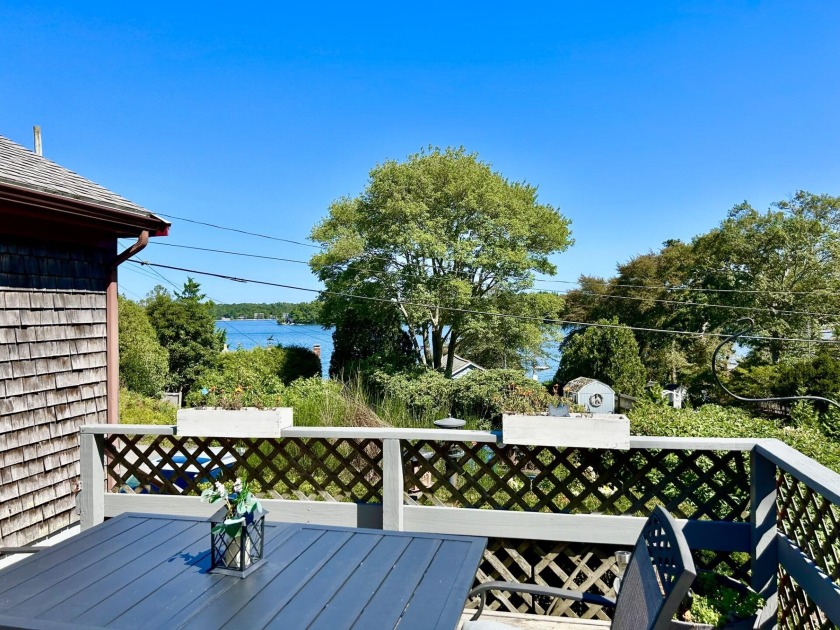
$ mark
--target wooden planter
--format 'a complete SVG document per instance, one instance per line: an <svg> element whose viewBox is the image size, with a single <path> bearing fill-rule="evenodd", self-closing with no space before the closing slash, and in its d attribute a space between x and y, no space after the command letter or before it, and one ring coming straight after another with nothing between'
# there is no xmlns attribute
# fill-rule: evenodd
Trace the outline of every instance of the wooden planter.
<svg viewBox="0 0 840 630"><path fill-rule="evenodd" d="M243 578L250 574L263 563L265 511L258 511L253 513L248 513L243 519L243 523L238 535L233 538L224 532L216 533L211 532L211 565L210 572ZM211 530L216 526L225 522L227 514L226 507L222 507L210 519Z"/></svg>
<svg viewBox="0 0 840 630"><path fill-rule="evenodd" d="M502 424L502 439L505 444L617 449L629 450L629 420L625 415L611 414L588 414L584 416L560 417L536 415L503 415Z"/></svg>

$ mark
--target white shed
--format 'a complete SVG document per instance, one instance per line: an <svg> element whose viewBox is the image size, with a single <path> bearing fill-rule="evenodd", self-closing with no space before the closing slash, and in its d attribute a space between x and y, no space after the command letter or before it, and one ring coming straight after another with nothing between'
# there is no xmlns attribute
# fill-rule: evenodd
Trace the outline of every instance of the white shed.
<svg viewBox="0 0 840 630"><path fill-rule="evenodd" d="M604 383L592 378L578 377L568 382L563 388L564 396L571 399L576 403L585 407L589 413L612 414L615 410L615 393L613 389Z"/></svg>

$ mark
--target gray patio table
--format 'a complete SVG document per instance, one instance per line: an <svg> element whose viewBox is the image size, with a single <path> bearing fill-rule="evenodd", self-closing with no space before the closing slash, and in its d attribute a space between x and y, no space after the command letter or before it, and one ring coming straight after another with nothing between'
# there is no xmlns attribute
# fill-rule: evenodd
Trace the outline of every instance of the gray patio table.
<svg viewBox="0 0 840 630"><path fill-rule="evenodd" d="M266 523L265 563L245 579L209 573L209 522L204 518L125 513L0 571L0 627L54 629L81 627L110 628L320 628L334 630L345 628L438 628L450 630L456 628L486 543L486 538L399 532L305 524Z"/></svg>

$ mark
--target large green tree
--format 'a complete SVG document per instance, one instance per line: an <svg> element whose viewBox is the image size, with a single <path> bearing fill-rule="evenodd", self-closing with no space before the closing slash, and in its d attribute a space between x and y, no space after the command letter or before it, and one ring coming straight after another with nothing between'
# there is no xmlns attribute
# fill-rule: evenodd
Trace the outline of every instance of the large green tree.
<svg viewBox="0 0 840 630"><path fill-rule="evenodd" d="M169 372L169 354L159 343L155 332L143 307L120 295L118 299L119 355L119 370L121 384L130 390L150 397L159 395L167 383Z"/></svg>
<svg viewBox="0 0 840 630"><path fill-rule="evenodd" d="M577 377L595 378L609 385L618 392L630 395L637 395L642 392L646 381L644 368L639 357L638 346L632 331L625 326L618 325L618 319L597 321L599 325L573 332L561 347L561 359L554 381L563 384Z"/></svg>
<svg viewBox="0 0 840 630"><path fill-rule="evenodd" d="M840 232L838 228L840 198L799 191L791 199L777 203L765 212L759 212L746 203L736 205L719 227L693 241L694 261L689 281L693 285L715 289L715 303L739 307L738 316L748 315L756 320L756 334L771 337L799 337L819 339L823 330L836 328L840 320L840 297ZM743 343L758 352L765 352L770 363L777 363L783 355L810 351L809 346L796 346L778 340L768 341L744 339ZM704 313L709 329L720 330L735 318L733 311L707 308Z"/></svg>
<svg viewBox="0 0 840 630"><path fill-rule="evenodd" d="M213 306L200 291L200 285L190 278L184 285L184 289L173 296L164 287L157 286L145 301L146 311L160 343L169 353L170 386L182 392L186 393L201 373L210 366L224 346L224 334L216 331Z"/></svg>
<svg viewBox="0 0 840 630"><path fill-rule="evenodd" d="M463 149L445 149L434 149L410 156L405 162L388 161L372 169L365 191L357 198L342 198L330 205L329 216L313 229L312 238L326 248L310 260L312 268L330 292L377 297L381 314L396 314L409 331L421 363L450 373L455 352L481 316L467 311L501 311L506 301L532 287L534 272L553 274L555 269L548 256L566 249L571 243L568 221L552 206L538 203L536 188L523 182L512 182Z"/></svg>

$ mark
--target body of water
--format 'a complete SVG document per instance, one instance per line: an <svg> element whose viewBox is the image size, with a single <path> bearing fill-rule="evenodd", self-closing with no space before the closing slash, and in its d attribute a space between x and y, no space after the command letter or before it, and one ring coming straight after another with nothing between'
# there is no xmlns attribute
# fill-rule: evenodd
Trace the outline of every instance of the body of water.
<svg viewBox="0 0 840 630"><path fill-rule="evenodd" d="M327 377L331 355L333 350L332 329L325 329L318 325L278 325L275 320L262 319L260 320L236 320L224 321L220 320L215 322L216 329L226 331L228 348L233 351L240 348L249 349L259 346L266 347L279 344L286 346L296 345L311 349L316 345L320 345L321 351L322 377Z"/></svg>
<svg viewBox="0 0 840 630"><path fill-rule="evenodd" d="M327 378L330 359L333 350L332 329L325 329L318 325L278 325L275 320L263 319L261 320L244 320L216 321L216 329L226 330L228 347L231 350L253 348L257 346L265 347L280 344L285 346L296 345L311 349L315 345L321 345L322 376ZM548 369L538 371L539 380L550 380L554 375L558 367L557 346L556 341L546 345L546 350L553 356L542 365ZM525 374L530 378L534 371L527 369Z"/></svg>

